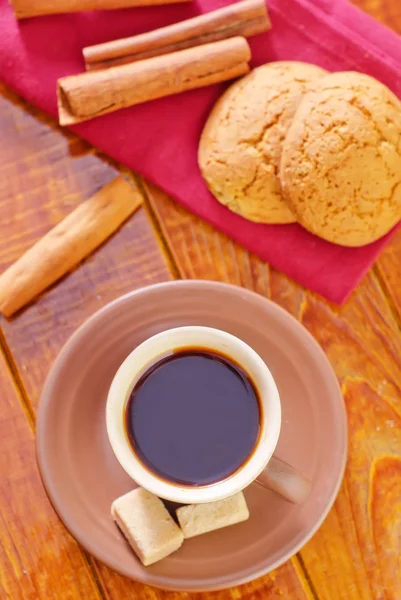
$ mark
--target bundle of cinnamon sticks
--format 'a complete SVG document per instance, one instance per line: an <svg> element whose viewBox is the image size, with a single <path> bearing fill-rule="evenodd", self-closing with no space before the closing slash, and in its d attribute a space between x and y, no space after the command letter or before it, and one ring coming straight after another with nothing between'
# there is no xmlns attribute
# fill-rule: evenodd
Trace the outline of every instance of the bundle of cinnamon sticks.
<svg viewBox="0 0 401 600"><path fill-rule="evenodd" d="M251 51L245 38L264 32L271 27L264 0L243 0L236 4L166 27L128 38L84 48L83 51L87 72L62 78L58 82L58 99L59 121L62 126L74 124L121 109L166 96L228 80L244 75L250 71Z"/></svg>

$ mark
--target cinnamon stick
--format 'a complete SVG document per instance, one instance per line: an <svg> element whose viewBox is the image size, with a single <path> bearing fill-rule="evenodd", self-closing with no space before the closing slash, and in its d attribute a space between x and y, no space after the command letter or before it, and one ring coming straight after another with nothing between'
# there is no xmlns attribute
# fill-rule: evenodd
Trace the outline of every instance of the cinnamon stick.
<svg viewBox="0 0 401 600"><path fill-rule="evenodd" d="M236 36L249 37L265 32L271 27L264 0L244 0L220 9L165 27L134 36L87 47L83 49L84 58L87 70L103 69L176 51Z"/></svg>
<svg viewBox="0 0 401 600"><path fill-rule="evenodd" d="M106 240L141 204L141 195L126 181L119 176L108 184L88 200L80 205L33 246L0 276L0 312L9 317L32 300L52 284L68 272Z"/></svg>
<svg viewBox="0 0 401 600"><path fill-rule="evenodd" d="M19 19L54 14L68 13L81 11L104 10L110 10L124 8L143 6L169 4L187 2L192 0L9 0L14 10L15 16Z"/></svg>
<svg viewBox="0 0 401 600"><path fill-rule="evenodd" d="M250 48L245 38L236 37L128 64L61 78L58 82L58 99L59 121L61 125L70 125L121 109L151 100L235 78L249 72Z"/></svg>

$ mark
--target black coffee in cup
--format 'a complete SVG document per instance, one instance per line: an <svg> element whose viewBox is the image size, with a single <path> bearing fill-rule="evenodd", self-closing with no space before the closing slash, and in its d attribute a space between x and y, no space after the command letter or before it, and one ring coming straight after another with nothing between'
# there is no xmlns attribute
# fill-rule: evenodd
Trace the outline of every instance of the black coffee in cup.
<svg viewBox="0 0 401 600"><path fill-rule="evenodd" d="M225 479L236 472L250 457L259 437L261 417L261 405L256 387L247 373L233 360L213 350L201 348L186 348L177 350L154 363L139 379L132 390L125 409L125 425L130 444L137 457L148 470L163 479L180 485L201 486L209 485Z"/></svg>

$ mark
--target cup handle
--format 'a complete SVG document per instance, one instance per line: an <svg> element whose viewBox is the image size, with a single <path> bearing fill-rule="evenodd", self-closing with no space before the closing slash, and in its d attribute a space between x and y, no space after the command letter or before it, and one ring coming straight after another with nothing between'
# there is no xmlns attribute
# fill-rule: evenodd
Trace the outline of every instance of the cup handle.
<svg viewBox="0 0 401 600"><path fill-rule="evenodd" d="M266 467L255 480L266 488L275 492L290 502L297 504L304 502L309 495L311 488L311 481L293 467L275 456L272 456Z"/></svg>

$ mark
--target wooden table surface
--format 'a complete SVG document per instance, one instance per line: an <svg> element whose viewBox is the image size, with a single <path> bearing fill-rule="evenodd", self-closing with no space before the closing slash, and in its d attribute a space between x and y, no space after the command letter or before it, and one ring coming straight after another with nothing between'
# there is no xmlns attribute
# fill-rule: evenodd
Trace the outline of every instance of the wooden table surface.
<svg viewBox="0 0 401 600"><path fill-rule="evenodd" d="M401 234L400 230L345 306L339 308L310 293L174 203L161 192L132 175L143 198L143 205L117 234L86 261L13 319L0 321L0 598L14 600L127 600L265 600L276 599L309 600L401 600ZM230 282L252 289L280 304L306 326L326 351L342 386L349 420L349 457L343 485L334 506L318 533L297 555L269 575L240 587L216 593L185 594L155 590L125 579L88 555L72 538L54 513L42 486L35 459L34 437L36 409L45 377L60 348L77 327L100 307L122 294L145 285L177 278L200 278ZM117 168L83 141L63 130L2 86L0 100L0 271L8 266L53 225L115 176ZM401 33L401 0L358 0L360 6Z"/></svg>

